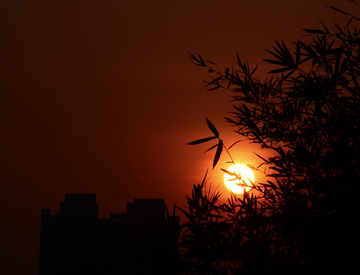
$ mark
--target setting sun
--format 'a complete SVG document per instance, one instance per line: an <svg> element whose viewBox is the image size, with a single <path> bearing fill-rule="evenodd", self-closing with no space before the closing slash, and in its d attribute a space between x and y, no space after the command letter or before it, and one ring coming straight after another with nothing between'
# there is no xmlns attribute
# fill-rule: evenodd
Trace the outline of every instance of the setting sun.
<svg viewBox="0 0 360 275"><path fill-rule="evenodd" d="M240 164L236 164L226 170L239 176L244 182L243 182L238 179L236 179L236 176L225 173L224 177L224 181L227 188L234 193L240 194L239 193L244 193L244 188L241 186L245 181L246 185L251 186L251 182L254 182L254 175L251 169L245 165ZM245 187L246 191L250 191L250 188Z"/></svg>

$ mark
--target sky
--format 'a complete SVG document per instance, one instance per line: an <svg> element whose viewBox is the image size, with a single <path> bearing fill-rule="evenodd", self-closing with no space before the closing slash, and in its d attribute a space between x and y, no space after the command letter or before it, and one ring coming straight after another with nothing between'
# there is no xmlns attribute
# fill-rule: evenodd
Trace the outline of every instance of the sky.
<svg viewBox="0 0 360 275"><path fill-rule="evenodd" d="M275 38L289 44L304 35L303 28L321 28L320 20L330 27L333 22L344 23L348 19L325 6L333 5L351 12L357 7L345 0L248 1L140 0L124 1L120 0L36 1L13 0L0 4L0 43L0 187L0 274L37 274L40 233L40 214L42 208L51 208L54 215L66 193L96 193L101 218L108 218L111 212L125 212L127 203L136 198L164 198L170 208L175 202L181 207L186 207L186 195L190 195L193 184L200 183L209 168L209 181L227 196L228 192L223 184L221 168L228 168L226 155L221 158L218 166L212 171L213 152L203 154L213 143L189 147L188 142L212 135L206 124L206 117L217 127L227 146L240 138L222 118L232 111L231 92L224 90L206 91L203 80L208 80L208 71L191 64L188 52L197 53L223 67L236 64L236 54L254 66L259 63L258 77L263 77L271 68L261 60L270 56L263 48L271 49ZM259 152L257 147L244 141L232 149L233 158L238 162L255 165L260 163L251 151Z"/></svg>

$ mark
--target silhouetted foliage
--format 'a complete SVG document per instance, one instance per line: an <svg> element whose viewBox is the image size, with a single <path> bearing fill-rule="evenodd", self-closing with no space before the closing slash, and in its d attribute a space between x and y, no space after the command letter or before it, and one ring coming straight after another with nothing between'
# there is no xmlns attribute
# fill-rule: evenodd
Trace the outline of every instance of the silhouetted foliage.
<svg viewBox="0 0 360 275"><path fill-rule="evenodd" d="M353 17L343 29L335 23L335 32L330 32L325 25L320 29L304 29L308 36L294 43L293 49L281 41L268 51L273 58L263 60L277 66L264 81L253 76L257 69L237 57L237 68L226 68L222 70L214 63L206 60L199 55L189 54L193 63L208 70L211 78L206 86L210 91L221 88L230 89L234 92L232 117L225 118L227 122L236 127L236 133L272 152L272 157L267 157L257 154L263 163L255 169L266 168L267 182L258 182L252 186L252 190L241 195L233 195L225 202L221 201L219 191L206 190L206 180L192 188L192 196L187 198L188 209L183 211L187 218L180 245L181 257L186 263L183 268L184 274L283 274L323 274L327 272L344 274L359 269L357 261L360 255L359 221L360 175L360 131L359 127L360 103L360 32L355 28L350 29L350 22L358 22L359 18ZM214 125L207 119L207 123L214 136L189 143L194 145L217 139L219 143L208 150L216 148L213 166L217 164L223 148L228 152Z"/></svg>

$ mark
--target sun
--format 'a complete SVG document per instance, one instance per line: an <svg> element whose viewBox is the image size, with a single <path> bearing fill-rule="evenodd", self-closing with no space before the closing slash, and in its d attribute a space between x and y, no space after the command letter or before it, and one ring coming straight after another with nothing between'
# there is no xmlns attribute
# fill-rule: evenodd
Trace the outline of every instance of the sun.
<svg viewBox="0 0 360 275"><path fill-rule="evenodd" d="M250 181L254 183L254 175L251 169L245 165L241 164L237 164L232 166L226 170L232 173L234 173L240 177L248 186L252 186L251 185ZM224 181L227 188L234 193L240 194L239 193L244 193L244 188L245 188L247 192L250 188L245 187L241 187L239 179L236 179L236 177L227 173L225 173L224 177ZM241 184L243 184L242 180Z"/></svg>

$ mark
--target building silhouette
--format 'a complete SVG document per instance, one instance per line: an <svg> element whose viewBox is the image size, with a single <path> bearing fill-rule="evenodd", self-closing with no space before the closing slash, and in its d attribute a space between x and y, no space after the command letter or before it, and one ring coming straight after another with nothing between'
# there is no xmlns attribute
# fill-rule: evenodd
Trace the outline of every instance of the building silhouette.
<svg viewBox="0 0 360 275"><path fill-rule="evenodd" d="M60 202L60 211L51 216L51 209L42 209L41 220L40 254L39 261L39 275L84 274L111 274L117 270L121 274L135 274L141 269L142 274L155 274L149 266L154 263L165 261L169 264L169 259L164 259L177 253L177 234L176 229L179 225L179 218L175 217L170 221L165 214L165 199L136 199L132 202L127 204L127 213L111 213L109 219L98 219L99 208L96 204L96 194L65 194L65 202Z"/></svg>

